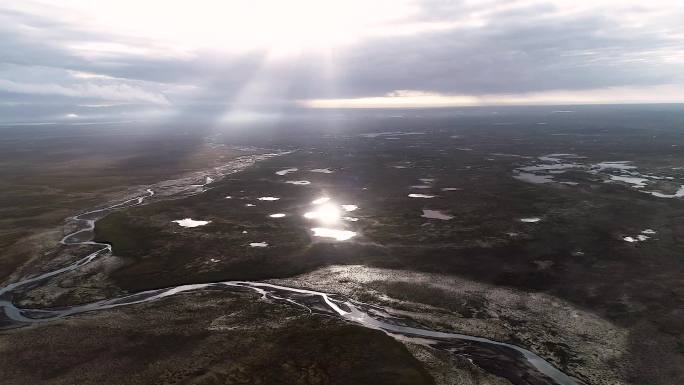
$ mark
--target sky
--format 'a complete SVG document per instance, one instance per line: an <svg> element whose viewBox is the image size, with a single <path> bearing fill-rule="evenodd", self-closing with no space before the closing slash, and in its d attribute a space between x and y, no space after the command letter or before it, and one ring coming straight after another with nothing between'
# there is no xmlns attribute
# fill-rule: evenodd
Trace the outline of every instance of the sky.
<svg viewBox="0 0 684 385"><path fill-rule="evenodd" d="M296 108L386 108L506 105L684 102L684 2L677 0L630 1L626 0L362 0L233 0L217 1L129 0L107 1L77 0L0 0L0 122L107 121L202 116L225 122L247 116L254 111L283 111Z"/></svg>

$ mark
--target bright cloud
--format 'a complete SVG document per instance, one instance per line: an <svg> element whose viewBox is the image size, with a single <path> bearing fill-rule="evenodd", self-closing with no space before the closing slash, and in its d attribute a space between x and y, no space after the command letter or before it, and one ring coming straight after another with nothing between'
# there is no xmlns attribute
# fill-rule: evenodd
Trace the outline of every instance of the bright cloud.
<svg viewBox="0 0 684 385"><path fill-rule="evenodd" d="M7 117L18 110L11 106L33 104L36 112L58 102L65 107L58 114L76 113L87 119L87 113L70 107L98 105L98 116L135 110L176 113L217 114L217 120L231 121L257 110L279 110L295 107L417 107L494 104L598 103L684 101L684 3L674 0L639 2L615 0L580 1L558 0L469 1L419 0L291 0L246 0L171 2L161 0L96 2L83 0L53 0L0 2L0 92L3 98L2 116Z"/></svg>

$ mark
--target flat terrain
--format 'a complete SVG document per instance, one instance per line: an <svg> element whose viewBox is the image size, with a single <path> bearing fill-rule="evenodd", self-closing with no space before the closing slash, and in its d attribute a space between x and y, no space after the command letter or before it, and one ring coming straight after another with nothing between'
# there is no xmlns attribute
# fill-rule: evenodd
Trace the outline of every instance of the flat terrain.
<svg viewBox="0 0 684 385"><path fill-rule="evenodd" d="M0 281L4 281L28 260L51 249L61 237L65 218L84 210L121 197L139 187L215 167L237 156L252 153L249 149L241 149L212 146L205 130L191 132L171 127L145 126L126 127L117 125L106 126L68 126L4 127L0 128L0 247L3 255L0 259Z"/></svg>
<svg viewBox="0 0 684 385"><path fill-rule="evenodd" d="M192 135L168 138L178 153L147 150L120 157L97 153L109 167L71 168L64 165L85 155L70 154L51 171L27 166L35 163L27 152L23 165L27 181L16 174L7 182L6 249L12 251L2 261L8 274L28 259L35 241L21 241L35 228L50 228L75 211L102 203L111 194L216 165L242 154L258 153L252 146L288 152L208 184L205 192L116 211L96 223L95 240L113 245L113 256L14 293L14 303L34 308L71 306L124 294L188 284L234 280L263 280L339 294L374 305L387 307L432 329L459 332L523 346L587 384L678 384L684 382L684 270L682 258L684 230L684 110L671 106L595 107L444 111L409 111L397 118L381 112L350 114L345 120L324 116L284 122L278 130L268 126L212 131L211 146ZM151 303L77 316L45 325L8 330L0 337L0 349L14 357L2 363L14 382L97 383L115 366L136 373L129 383L274 383L329 384L388 383L533 383L503 375L496 363L469 362L467 356L446 356L410 343L402 344L388 336L280 304L249 301L237 294L195 293ZM95 339L120 348L106 350L98 360L52 373L28 371L23 363L50 359L61 365L60 355L95 345ZM52 202L36 191L33 206L20 206L19 186L34 192L33 186L62 186ZM70 187L63 180L77 174L93 185ZM79 248L58 251L53 261L69 261ZM15 342L47 339L53 344L37 349ZM82 344L72 345L66 336L77 331L88 336ZM143 347L119 340L138 334ZM175 220L202 221L198 227L183 227ZM120 358L146 351L142 362ZM176 368L175 361L187 359L187 372ZM25 265L22 271L44 271L44 267ZM85 364L91 377L78 377ZM163 160L178 157L187 160L173 164ZM20 230L11 230L10 223L25 223ZM197 146L184 148L188 136Z"/></svg>
<svg viewBox="0 0 684 385"><path fill-rule="evenodd" d="M48 383L53 384L276 384L316 384L335 383L358 384L433 384L433 379L403 345L381 332L344 324L324 316L308 316L290 306L252 301L251 294L199 293L167 300L156 304L109 311L53 323L44 327L18 330L1 338L0 351L4 358L0 364L4 384ZM74 341L78 341L78 349L74 349Z"/></svg>

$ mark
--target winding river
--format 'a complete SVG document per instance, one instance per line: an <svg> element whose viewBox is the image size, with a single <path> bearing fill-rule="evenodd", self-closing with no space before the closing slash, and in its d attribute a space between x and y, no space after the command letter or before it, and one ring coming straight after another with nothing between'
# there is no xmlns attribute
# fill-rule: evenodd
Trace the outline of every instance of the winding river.
<svg viewBox="0 0 684 385"><path fill-rule="evenodd" d="M354 300L323 292L277 285L261 282L231 281L185 285L141 292L86 304L57 309L25 309L17 307L12 301L12 292L20 288L35 285L50 278L79 268L101 257L112 255L111 245L92 241L95 222L113 211L144 204L156 194L151 188L140 195L116 204L82 213L69 219L75 224L75 229L60 241L64 245L89 245L98 249L71 264L58 269L12 283L0 288L0 305L9 323L7 327L14 327L29 324L44 323L82 313L108 309L154 301L187 292L210 289L214 290L251 291L258 293L263 298L286 302L306 309L310 312L323 313L364 327L382 331L403 342L410 342L449 352L467 358L474 364L493 374L506 378L514 384L528 385L554 384L561 385L582 385L581 381L565 374L534 353L517 346L478 337L423 328L415 321L390 315L389 309L362 303Z"/></svg>

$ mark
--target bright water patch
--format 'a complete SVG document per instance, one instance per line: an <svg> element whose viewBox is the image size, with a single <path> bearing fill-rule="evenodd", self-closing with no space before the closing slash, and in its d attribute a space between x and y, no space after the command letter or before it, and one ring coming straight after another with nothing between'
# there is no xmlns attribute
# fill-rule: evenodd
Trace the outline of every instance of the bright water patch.
<svg viewBox="0 0 684 385"><path fill-rule="evenodd" d="M285 183L297 185L308 185L312 182L304 180L300 180L298 181L286 181Z"/></svg>
<svg viewBox="0 0 684 385"><path fill-rule="evenodd" d="M610 175L610 180L613 181L617 181L632 184L634 188L642 188L646 186L646 182L648 182L647 178L632 177L617 175Z"/></svg>
<svg viewBox="0 0 684 385"><path fill-rule="evenodd" d="M288 174L294 172L298 171L298 168L290 168L282 170L275 172L276 176L277 175L283 176Z"/></svg>
<svg viewBox="0 0 684 385"><path fill-rule="evenodd" d="M313 235L317 237L332 238L338 241L344 241L352 238L358 234L352 231L335 229L329 228L323 228L317 227L319 228L312 228Z"/></svg>
<svg viewBox="0 0 684 385"><path fill-rule="evenodd" d="M665 194L660 192L654 191L644 191L656 197L663 198L675 198L684 197L684 185L683 185L673 194Z"/></svg>
<svg viewBox="0 0 684 385"><path fill-rule="evenodd" d="M305 213L304 217L308 219L316 219L324 223L330 224L336 222L340 219L341 215L340 211L336 205L330 204L324 204L319 206L316 210Z"/></svg>
<svg viewBox="0 0 684 385"><path fill-rule="evenodd" d="M286 214L282 213L273 213L275 214L270 214L269 217L272 218L282 218L286 216Z"/></svg>
<svg viewBox="0 0 684 385"><path fill-rule="evenodd" d="M318 169L314 169L310 170L310 172L319 173L329 174L334 173L334 171L328 168L320 168Z"/></svg>
<svg viewBox="0 0 684 385"><path fill-rule="evenodd" d="M607 162L602 162L595 164L590 167L593 169L597 169L600 171L611 169L618 170L632 170L638 167L631 165L631 161L609 161Z"/></svg>
<svg viewBox="0 0 684 385"><path fill-rule="evenodd" d="M626 236L622 237L623 240L630 243L642 242L647 240L651 238L650 235L654 235L657 232L651 229L645 229L640 232L640 234L633 236Z"/></svg>
<svg viewBox="0 0 684 385"><path fill-rule="evenodd" d="M434 195L425 194L411 193L413 194L408 194L408 197L415 198L423 198L428 199L433 198L436 196Z"/></svg>
<svg viewBox="0 0 684 385"><path fill-rule="evenodd" d="M521 217L520 222L527 223L535 223L541 221L541 218L537 217L529 217L527 218L522 218Z"/></svg>
<svg viewBox="0 0 684 385"><path fill-rule="evenodd" d="M264 196L266 197L259 197L258 200L263 201L276 201L282 199L278 197Z"/></svg>
<svg viewBox="0 0 684 385"><path fill-rule="evenodd" d="M171 221L183 227L190 228L192 228L206 225L212 222L210 221L194 220L190 218L186 218L184 219Z"/></svg>
<svg viewBox="0 0 684 385"><path fill-rule="evenodd" d="M329 201L331 199L328 197L322 197L318 198L313 201L312 200L312 204L316 205L325 203Z"/></svg>
<svg viewBox="0 0 684 385"><path fill-rule="evenodd" d="M345 211L350 212L354 211L358 209L358 206L356 205L346 204L348 205L341 205L341 206Z"/></svg>

